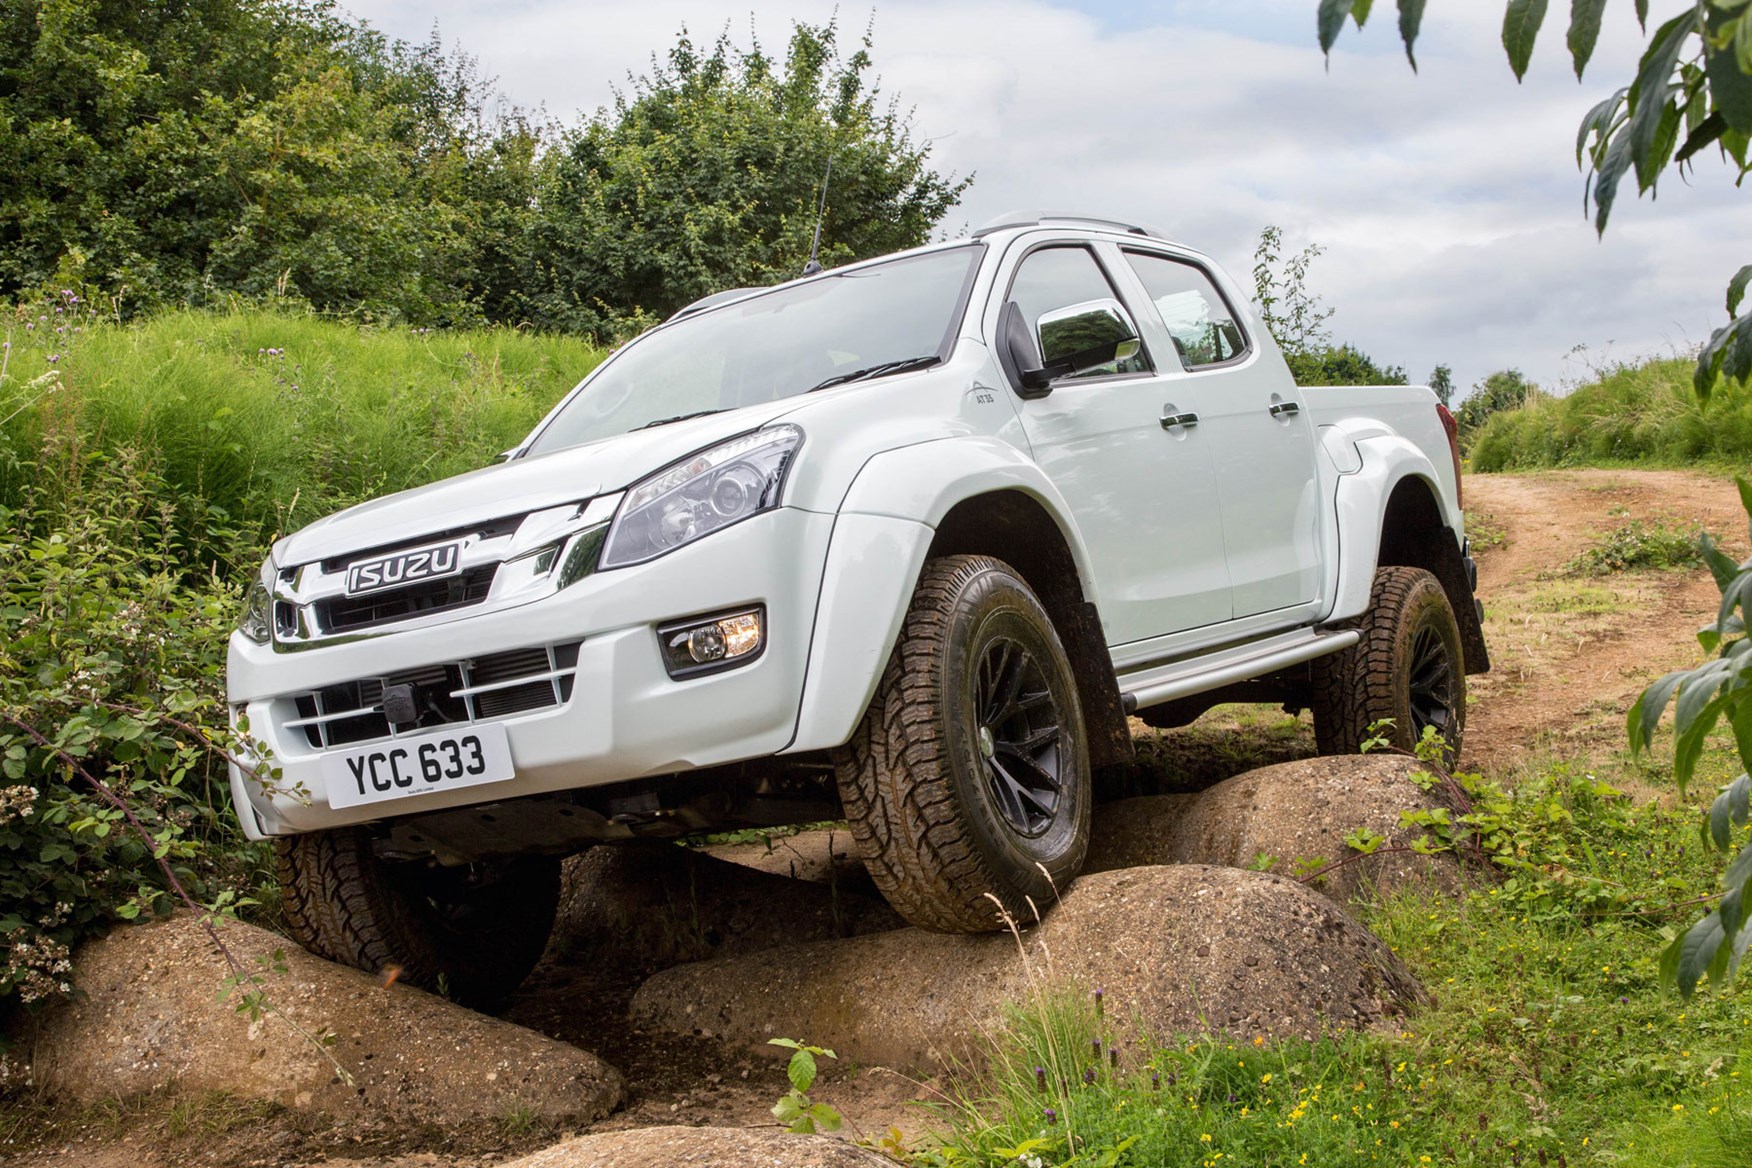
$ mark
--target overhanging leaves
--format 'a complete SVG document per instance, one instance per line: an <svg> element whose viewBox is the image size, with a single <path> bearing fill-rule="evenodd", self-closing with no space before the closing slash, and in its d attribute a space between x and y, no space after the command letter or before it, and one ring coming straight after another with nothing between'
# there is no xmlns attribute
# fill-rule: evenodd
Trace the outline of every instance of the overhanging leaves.
<svg viewBox="0 0 1752 1168"><path fill-rule="evenodd" d="M1537 36L1546 14L1548 5L1547 0L1508 0L1502 32L1502 41L1517 81L1522 80L1528 67Z"/></svg>
<svg viewBox="0 0 1752 1168"><path fill-rule="evenodd" d="M1571 21L1567 38L1577 79L1581 79L1598 41L1606 0L1572 0Z"/></svg>
<svg viewBox="0 0 1752 1168"><path fill-rule="evenodd" d="M1749 285L1752 284L1752 264L1748 264L1740 269L1729 283L1726 296L1726 305L1728 314L1731 318L1736 314Z"/></svg>
<svg viewBox="0 0 1752 1168"><path fill-rule="evenodd" d="M1416 72L1417 66L1414 48L1421 26L1426 0L1398 0L1398 27L1411 66Z"/></svg>

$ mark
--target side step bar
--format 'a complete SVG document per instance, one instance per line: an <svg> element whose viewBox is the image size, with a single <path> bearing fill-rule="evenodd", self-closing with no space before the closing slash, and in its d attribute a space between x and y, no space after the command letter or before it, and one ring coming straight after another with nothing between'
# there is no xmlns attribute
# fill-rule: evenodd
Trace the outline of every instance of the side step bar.
<svg viewBox="0 0 1752 1168"><path fill-rule="evenodd" d="M1357 629L1326 632L1304 629L1229 649L1139 670L1118 679L1126 713L1238 682L1250 680L1356 645L1362 638Z"/></svg>

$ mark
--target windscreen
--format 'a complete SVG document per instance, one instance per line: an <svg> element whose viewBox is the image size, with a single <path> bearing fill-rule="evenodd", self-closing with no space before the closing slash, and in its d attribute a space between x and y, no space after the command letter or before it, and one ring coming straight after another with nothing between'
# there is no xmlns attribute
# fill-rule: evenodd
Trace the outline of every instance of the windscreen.
<svg viewBox="0 0 1752 1168"><path fill-rule="evenodd" d="M594 374L530 444L530 453L552 451L676 419L779 400L896 365L947 356L983 245L972 244L829 274L678 320L631 343Z"/></svg>

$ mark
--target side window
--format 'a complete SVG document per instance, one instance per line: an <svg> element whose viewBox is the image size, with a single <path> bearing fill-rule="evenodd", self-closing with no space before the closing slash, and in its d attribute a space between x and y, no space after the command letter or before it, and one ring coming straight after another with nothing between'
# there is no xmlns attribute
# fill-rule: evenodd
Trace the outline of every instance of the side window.
<svg viewBox="0 0 1752 1168"><path fill-rule="evenodd" d="M1226 362L1244 354L1249 344L1229 305L1204 272L1195 266L1157 255L1127 251L1126 256L1155 305L1188 370Z"/></svg>
<svg viewBox="0 0 1752 1168"><path fill-rule="evenodd" d="M1009 298L1018 304L1031 332L1038 337L1042 315L1095 301L1120 299L1088 249L1079 246L1047 247L1029 254L1020 265L1011 285ZM1150 366L1141 348L1135 356L1090 370L1076 376L1084 378L1149 372Z"/></svg>

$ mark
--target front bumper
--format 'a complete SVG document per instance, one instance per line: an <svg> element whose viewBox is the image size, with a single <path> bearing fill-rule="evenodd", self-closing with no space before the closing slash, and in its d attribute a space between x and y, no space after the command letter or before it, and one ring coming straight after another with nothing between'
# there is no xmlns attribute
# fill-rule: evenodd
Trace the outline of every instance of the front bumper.
<svg viewBox="0 0 1752 1168"><path fill-rule="evenodd" d="M271 790L234 764L231 774L232 795L246 834L252 838L301 833L482 802L599 785L771 755L784 749L794 737L822 571L835 518L783 507L643 565L595 573L562 591L524 605L358 640L281 652L233 634L228 651L228 692L234 722L246 717L251 738L281 771ZM330 686L519 649L579 641L576 676L566 701L533 712L486 719L505 726L517 775L512 780L341 809L330 806L319 767L323 752L299 726L296 696ZM766 643L762 653L747 665L678 682L663 667L654 626L685 616L757 605L767 610Z"/></svg>

